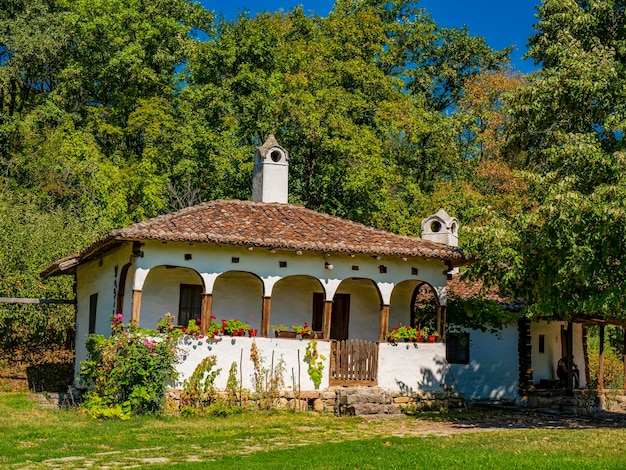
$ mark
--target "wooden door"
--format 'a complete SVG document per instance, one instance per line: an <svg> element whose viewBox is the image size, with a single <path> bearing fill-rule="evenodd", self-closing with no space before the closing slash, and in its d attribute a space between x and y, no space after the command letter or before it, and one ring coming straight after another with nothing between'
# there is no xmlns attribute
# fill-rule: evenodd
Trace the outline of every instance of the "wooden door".
<svg viewBox="0 0 626 470"><path fill-rule="evenodd" d="M335 294L332 311L330 339L340 340L344 340L348 339L349 323L350 294Z"/></svg>
<svg viewBox="0 0 626 470"><path fill-rule="evenodd" d="M348 339L349 323L350 294L335 294L333 302L331 317L331 324L330 339L341 340ZM323 306L324 298L323 293L313 293L313 309L312 326L313 330L318 331L322 329Z"/></svg>

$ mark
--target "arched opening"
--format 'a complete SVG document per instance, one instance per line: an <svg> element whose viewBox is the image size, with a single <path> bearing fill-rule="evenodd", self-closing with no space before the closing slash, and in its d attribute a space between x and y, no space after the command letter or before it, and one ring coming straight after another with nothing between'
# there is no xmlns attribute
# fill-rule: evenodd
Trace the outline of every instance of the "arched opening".
<svg viewBox="0 0 626 470"><path fill-rule="evenodd" d="M260 330L261 326L262 306L262 300L264 293L262 280L257 276L251 273L243 271L228 271L218 276L213 287L212 315L215 316L218 322L222 319L236 319L249 324L251 328Z"/></svg>
<svg viewBox="0 0 626 470"><path fill-rule="evenodd" d="M116 307L115 312L123 315L126 284L128 275L129 268L132 266L132 263L126 263L122 268L120 274L120 278L118 284L118 288L116 302Z"/></svg>
<svg viewBox="0 0 626 470"><path fill-rule="evenodd" d="M411 300L410 305L411 324L416 327L422 330L426 329L430 332L434 332L440 330L439 305L440 307L439 299L433 287L429 284L424 282L420 284L414 289Z"/></svg>
<svg viewBox="0 0 626 470"><path fill-rule="evenodd" d="M181 326L187 326L189 319L200 318L201 296L203 289L202 277L193 269L186 267L172 265L154 266L147 275L142 291L141 304L140 327L154 328L159 319L164 317L166 313L170 313Z"/></svg>
<svg viewBox="0 0 626 470"><path fill-rule="evenodd" d="M333 300L333 309L331 317L331 327L330 338L341 340L351 338L365 339L371 341L377 341L380 321L381 295L375 282L369 279L361 278L348 278L341 282Z"/></svg>
<svg viewBox="0 0 626 470"><path fill-rule="evenodd" d="M390 330L402 326L419 329L421 334L427 333L430 335L436 332L443 338L442 324L443 324L442 312L436 292L432 286L424 281L414 280L407 280L397 284L392 292L389 322Z"/></svg>
<svg viewBox="0 0 626 470"><path fill-rule="evenodd" d="M322 313L318 305L318 298L324 296L324 288L318 279L308 275L293 275L281 279L273 286L271 308L271 326L283 325L289 328L306 323L314 330L322 331Z"/></svg>

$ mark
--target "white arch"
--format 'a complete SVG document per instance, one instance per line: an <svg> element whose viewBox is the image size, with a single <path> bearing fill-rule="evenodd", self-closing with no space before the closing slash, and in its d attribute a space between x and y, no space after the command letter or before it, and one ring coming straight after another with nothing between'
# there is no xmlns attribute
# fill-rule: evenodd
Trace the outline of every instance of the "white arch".
<svg viewBox="0 0 626 470"><path fill-rule="evenodd" d="M134 291L142 291L147 277L151 269L139 268L139 267L135 269L133 280L133 287L132 287Z"/></svg>

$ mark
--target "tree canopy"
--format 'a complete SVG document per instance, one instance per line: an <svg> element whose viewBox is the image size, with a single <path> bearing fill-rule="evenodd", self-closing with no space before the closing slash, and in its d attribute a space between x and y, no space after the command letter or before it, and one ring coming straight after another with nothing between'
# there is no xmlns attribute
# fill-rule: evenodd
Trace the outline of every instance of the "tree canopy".
<svg viewBox="0 0 626 470"><path fill-rule="evenodd" d="M511 100L508 112L510 138L503 151L505 161L529 184L527 207L513 216L487 210L484 218L490 222L474 229L473 247L482 260L477 272L522 297L529 303L529 311L539 315L569 318L574 314L624 316L626 235L623 229L626 218L626 156L624 152L625 58L623 45L625 38L625 1L579 1L546 0L539 10L535 36L531 36L529 54L542 69L526 78Z"/></svg>
<svg viewBox="0 0 626 470"><path fill-rule="evenodd" d="M533 313L566 317L578 312L623 315L626 194L623 142L624 106L624 1L544 0L529 50L540 70L525 77L507 68L509 48L498 52L465 29L441 27L415 0L338 0L326 18L299 9L276 13L243 14L232 20L217 17L190 0L0 0L0 227L0 284L3 296L70 296L70 286L57 280L41 282L36 273L47 264L111 229L208 199L250 197L254 150L272 133L291 154L290 202L400 233L419 235L421 219L443 207L463 223L461 243L479 261L471 272L525 299Z"/></svg>

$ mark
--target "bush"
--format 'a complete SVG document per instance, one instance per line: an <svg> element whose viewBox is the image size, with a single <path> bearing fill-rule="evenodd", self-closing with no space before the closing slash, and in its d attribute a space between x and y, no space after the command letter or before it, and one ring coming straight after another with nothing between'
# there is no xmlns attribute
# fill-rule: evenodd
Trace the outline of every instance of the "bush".
<svg viewBox="0 0 626 470"><path fill-rule="evenodd" d="M162 412L165 404L165 396L166 384L177 377L177 372L174 366L177 361L177 334L163 334L153 330L142 330L131 326L124 327L121 316L117 314L113 317L112 334L109 338L102 335L90 335L87 344L89 358L81 363L81 379L90 389L82 406L94 417L118 417L122 418L141 414Z"/></svg>

